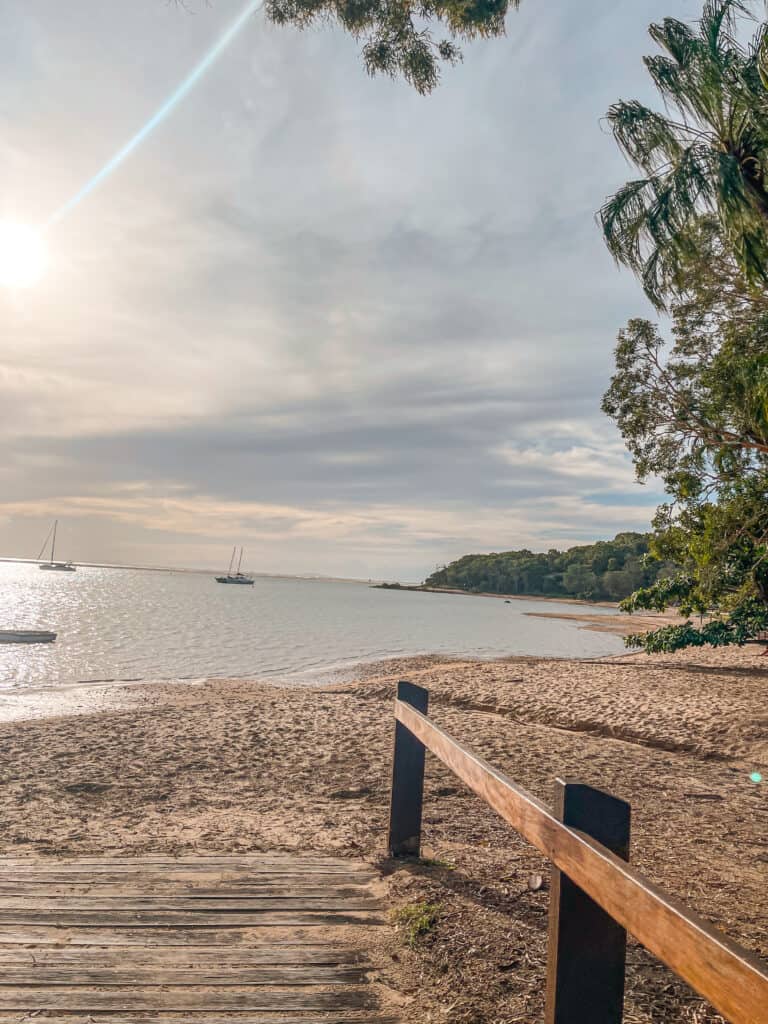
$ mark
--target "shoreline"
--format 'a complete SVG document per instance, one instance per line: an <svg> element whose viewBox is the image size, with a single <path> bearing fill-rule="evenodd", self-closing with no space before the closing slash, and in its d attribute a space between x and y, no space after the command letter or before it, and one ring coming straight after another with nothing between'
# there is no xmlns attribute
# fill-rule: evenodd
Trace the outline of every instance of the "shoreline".
<svg viewBox="0 0 768 1024"><path fill-rule="evenodd" d="M601 607L618 609L620 603L607 601L593 601L572 597L567 597L520 594L509 594L489 592L468 591L457 588L438 588L421 585L391 584L385 583L370 584L371 589L383 589L383 590L456 595L460 596L493 598L508 601L538 601L550 603L560 603L594 607Z"/></svg>
<svg viewBox="0 0 768 1024"><path fill-rule="evenodd" d="M382 676L391 664L416 667L419 672L425 664L446 665L475 664L479 666L520 662L541 664L571 662L575 664L589 664L622 659L637 653L634 649L615 653L579 656L511 653L482 658L459 654L423 653L332 663L327 666L276 677L248 674L241 676L218 676L125 678L81 680L41 685L0 687L0 724L20 721L123 710L135 705L142 690L162 692L185 687L203 687L225 683L272 687L279 689L316 691L326 687L343 686L356 680ZM652 628L675 619L667 613L651 616L620 616L528 611L523 615L579 623L580 629L623 636L631 632Z"/></svg>
<svg viewBox="0 0 768 1024"><path fill-rule="evenodd" d="M529 611L522 613L529 617L562 620L583 623L579 628L595 632L613 633L622 636L626 636L636 632L645 632L667 625L683 624L687 620L676 613L671 612L631 614L622 613L614 616Z"/></svg>
<svg viewBox="0 0 768 1024"><path fill-rule="evenodd" d="M302 677L312 675L311 680L288 675L278 678L249 675L160 678L88 680L45 685L0 687L0 726L17 722L95 715L113 711L124 711L142 704L146 696L163 698L188 688L199 689L240 686L312 693L337 692L362 680L388 678L393 668L400 672L421 674L432 666L443 668L466 665L484 666L520 664L595 664L624 658L638 652L628 651L614 654L590 655L584 657L516 654L481 659L461 655L431 654L396 655L301 673Z"/></svg>

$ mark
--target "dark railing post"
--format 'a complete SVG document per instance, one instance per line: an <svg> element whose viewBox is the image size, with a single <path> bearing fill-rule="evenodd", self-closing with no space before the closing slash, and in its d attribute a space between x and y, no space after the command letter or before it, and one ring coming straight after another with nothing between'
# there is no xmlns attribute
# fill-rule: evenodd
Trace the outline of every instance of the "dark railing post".
<svg viewBox="0 0 768 1024"><path fill-rule="evenodd" d="M390 856L419 856L420 846L425 754L424 745L401 722L395 721L395 731L388 848ZM397 698L426 715L428 708L428 690L405 681L400 681L397 688Z"/></svg>
<svg viewBox="0 0 768 1024"><path fill-rule="evenodd" d="M621 1024L623 1016L626 940L626 931L565 875L553 866L550 900L549 935L545 1023L551 1024ZM630 820L630 805L624 801L586 785L557 780L554 813L565 824L586 833L624 860L629 860Z"/></svg>

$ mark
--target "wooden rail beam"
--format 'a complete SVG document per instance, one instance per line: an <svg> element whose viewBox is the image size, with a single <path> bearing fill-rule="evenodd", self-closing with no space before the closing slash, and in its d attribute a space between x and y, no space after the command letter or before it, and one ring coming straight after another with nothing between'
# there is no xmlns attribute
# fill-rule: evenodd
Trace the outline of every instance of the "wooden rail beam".
<svg viewBox="0 0 768 1024"><path fill-rule="evenodd" d="M590 836L559 821L543 803L457 741L410 704L398 699L395 703L395 719L449 768L626 930L712 1004L731 1024L768 1024L768 973L765 966L755 957L652 884L636 870Z"/></svg>

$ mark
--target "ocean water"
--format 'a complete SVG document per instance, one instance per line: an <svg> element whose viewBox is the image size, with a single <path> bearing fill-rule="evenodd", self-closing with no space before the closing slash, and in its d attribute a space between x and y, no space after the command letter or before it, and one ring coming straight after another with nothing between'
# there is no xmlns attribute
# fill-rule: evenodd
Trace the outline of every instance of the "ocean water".
<svg viewBox="0 0 768 1024"><path fill-rule="evenodd" d="M59 634L51 645L0 645L0 687L13 688L114 680L148 680L235 676L308 682L371 660L429 653L487 658L516 654L591 658L623 651L619 636L578 629L578 623L525 616L525 611L578 612L577 606L530 600L507 602L494 598L373 589L366 584L257 577L254 587L221 586L206 574L80 567L76 573L43 573L34 565L0 563L0 629L51 629ZM592 608L594 614L614 614L612 609Z"/></svg>

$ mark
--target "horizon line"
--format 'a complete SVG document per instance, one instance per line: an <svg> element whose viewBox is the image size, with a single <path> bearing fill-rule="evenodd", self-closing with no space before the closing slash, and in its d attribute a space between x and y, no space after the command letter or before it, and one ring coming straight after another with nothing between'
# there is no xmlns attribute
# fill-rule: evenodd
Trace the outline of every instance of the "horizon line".
<svg viewBox="0 0 768 1024"><path fill-rule="evenodd" d="M212 569L114 563L102 563L87 561L73 561L69 563L77 567L119 569L142 571L214 575L222 571L219 569ZM313 581L361 583L380 583L397 581L372 578L348 577L314 573L254 572L249 575L266 579L287 579ZM44 559L34 559L17 556L0 556L0 563L12 563L38 565L43 563Z"/></svg>

